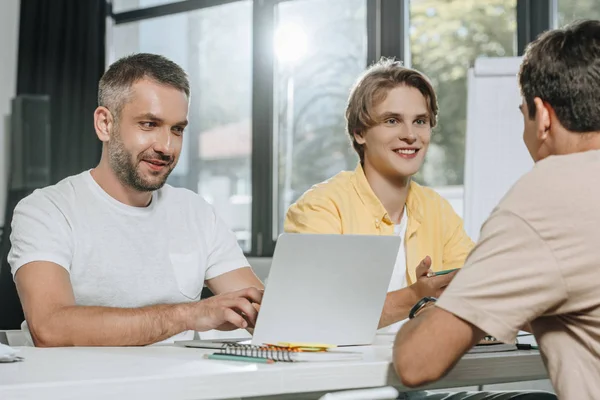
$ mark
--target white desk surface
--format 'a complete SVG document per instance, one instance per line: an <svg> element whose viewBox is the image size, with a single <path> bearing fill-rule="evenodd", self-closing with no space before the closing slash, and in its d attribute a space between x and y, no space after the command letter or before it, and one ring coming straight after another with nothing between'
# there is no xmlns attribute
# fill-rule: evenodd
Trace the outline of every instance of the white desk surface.
<svg viewBox="0 0 600 400"><path fill-rule="evenodd" d="M19 348L26 361L0 365L0 399L122 399L219 399L340 390L390 385L403 389L391 366L391 345L384 345L354 348L364 353L363 360L348 362L288 363L262 364L209 360L202 357L211 351L167 345L129 348ZM429 388L442 388L544 379L548 376L537 351L513 351L504 353L470 354L465 356L450 374Z"/></svg>

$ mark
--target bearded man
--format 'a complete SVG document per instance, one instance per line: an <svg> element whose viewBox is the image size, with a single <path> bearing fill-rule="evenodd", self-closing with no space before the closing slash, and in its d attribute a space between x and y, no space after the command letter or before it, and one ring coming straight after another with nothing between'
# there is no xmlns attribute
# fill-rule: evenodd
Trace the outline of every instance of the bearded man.
<svg viewBox="0 0 600 400"><path fill-rule="evenodd" d="M192 338L195 332L213 329L227 330L253 327L262 297L263 286L250 267L232 232L216 214L213 208L194 192L164 184L180 157L188 115L190 92L187 75L181 67L162 56L151 54L136 54L121 59L112 64L100 80L97 107L94 114L94 130L103 144L101 161L96 168L65 179L55 185L37 190L17 204L13 217L9 261L26 319L22 327L36 346L126 346L145 345L167 340ZM205 283L216 296L200 301L200 294Z"/></svg>

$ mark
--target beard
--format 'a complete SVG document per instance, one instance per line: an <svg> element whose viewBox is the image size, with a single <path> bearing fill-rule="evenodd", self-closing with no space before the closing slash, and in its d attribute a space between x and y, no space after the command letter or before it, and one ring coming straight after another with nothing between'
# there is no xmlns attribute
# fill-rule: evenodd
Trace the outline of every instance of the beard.
<svg viewBox="0 0 600 400"><path fill-rule="evenodd" d="M140 192L149 192L157 190L163 187L166 181L176 164L173 157L155 152L150 150L140 154L136 159L131 153L126 150L120 134L119 126L115 126L111 139L109 140L107 148L108 152L109 165L115 173L120 182L124 185ZM143 176L141 172L138 170L138 166L141 161L147 159L155 159L164 161L168 163L166 172L161 172L156 175L152 174L148 177Z"/></svg>

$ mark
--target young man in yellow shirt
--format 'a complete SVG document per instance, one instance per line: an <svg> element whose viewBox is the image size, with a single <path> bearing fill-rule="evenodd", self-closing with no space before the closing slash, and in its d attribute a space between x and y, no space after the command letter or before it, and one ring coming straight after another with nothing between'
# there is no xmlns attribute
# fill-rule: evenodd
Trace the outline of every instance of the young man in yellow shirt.
<svg viewBox="0 0 600 400"><path fill-rule="evenodd" d="M401 63L391 60L383 60L368 69L358 80L351 93L346 110L347 132L361 161L354 172L343 172L309 190L288 210L284 226L285 231L297 233L393 235L402 236L402 242L380 322L380 329L407 318L410 309L421 297L438 295L453 277L454 273L436 277L427 277L430 268L434 271L460 268L474 244L463 229L463 223L450 204L437 193L412 181L412 177L423 163L436 122L438 109L435 91L428 79L418 71L403 67ZM397 325L386 329L392 332L398 329Z"/></svg>
<svg viewBox="0 0 600 400"><path fill-rule="evenodd" d="M430 277L430 272L460 268L474 245L465 232L461 218L454 212L450 204L433 190L413 182L411 178L422 165L436 121L438 109L435 92L428 79L418 71L403 67L401 63L390 60L383 60L368 69L358 80L351 93L346 110L347 132L361 161L354 172L343 172L309 190L288 210L284 226L285 231L294 233L400 235L402 241L379 325L391 334L397 332L400 321L408 317L410 309L423 297L438 297L456 273ZM438 393L422 391L401 394L399 399L440 400L528 400L557 399L553 394L538 392L474 392Z"/></svg>

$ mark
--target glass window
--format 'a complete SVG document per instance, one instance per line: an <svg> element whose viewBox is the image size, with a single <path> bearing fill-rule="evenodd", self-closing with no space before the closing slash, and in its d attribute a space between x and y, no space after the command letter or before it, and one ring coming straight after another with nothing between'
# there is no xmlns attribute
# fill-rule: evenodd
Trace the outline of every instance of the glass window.
<svg viewBox="0 0 600 400"><path fill-rule="evenodd" d="M116 13L138 9L142 8L146 8L169 3L175 3L183 0L112 0L113 8L113 12Z"/></svg>
<svg viewBox="0 0 600 400"><path fill-rule="evenodd" d="M412 67L425 73L432 81L438 95L439 113L438 125L435 129L425 165L415 179L431 186L462 185L464 169L467 93L467 71L478 57L504 57L516 55L516 0L492 0L477 2L470 0L410 0L410 40Z"/></svg>
<svg viewBox="0 0 600 400"><path fill-rule="evenodd" d="M366 0L297 0L278 4L276 8L274 91L274 126L276 161L277 168L274 172L276 195L275 219L280 230L274 229L274 239L281 231L286 210L299 196L313 185L326 179L343 170L354 169L358 160L345 133L344 110L351 86L367 65Z"/></svg>
<svg viewBox="0 0 600 400"><path fill-rule="evenodd" d="M241 1L223 5L115 26L113 33L114 59L136 52L152 52L168 57L183 67L189 73L192 95L189 116L190 124L184 135L184 145L179 163L169 178L170 185L186 187L198 192L215 207L218 213L235 232L243 249L249 252L251 241L251 104L252 68L252 1Z"/></svg>
<svg viewBox="0 0 600 400"><path fill-rule="evenodd" d="M581 19L600 19L600 2L597 0L558 0L558 22L561 27L571 22Z"/></svg>

